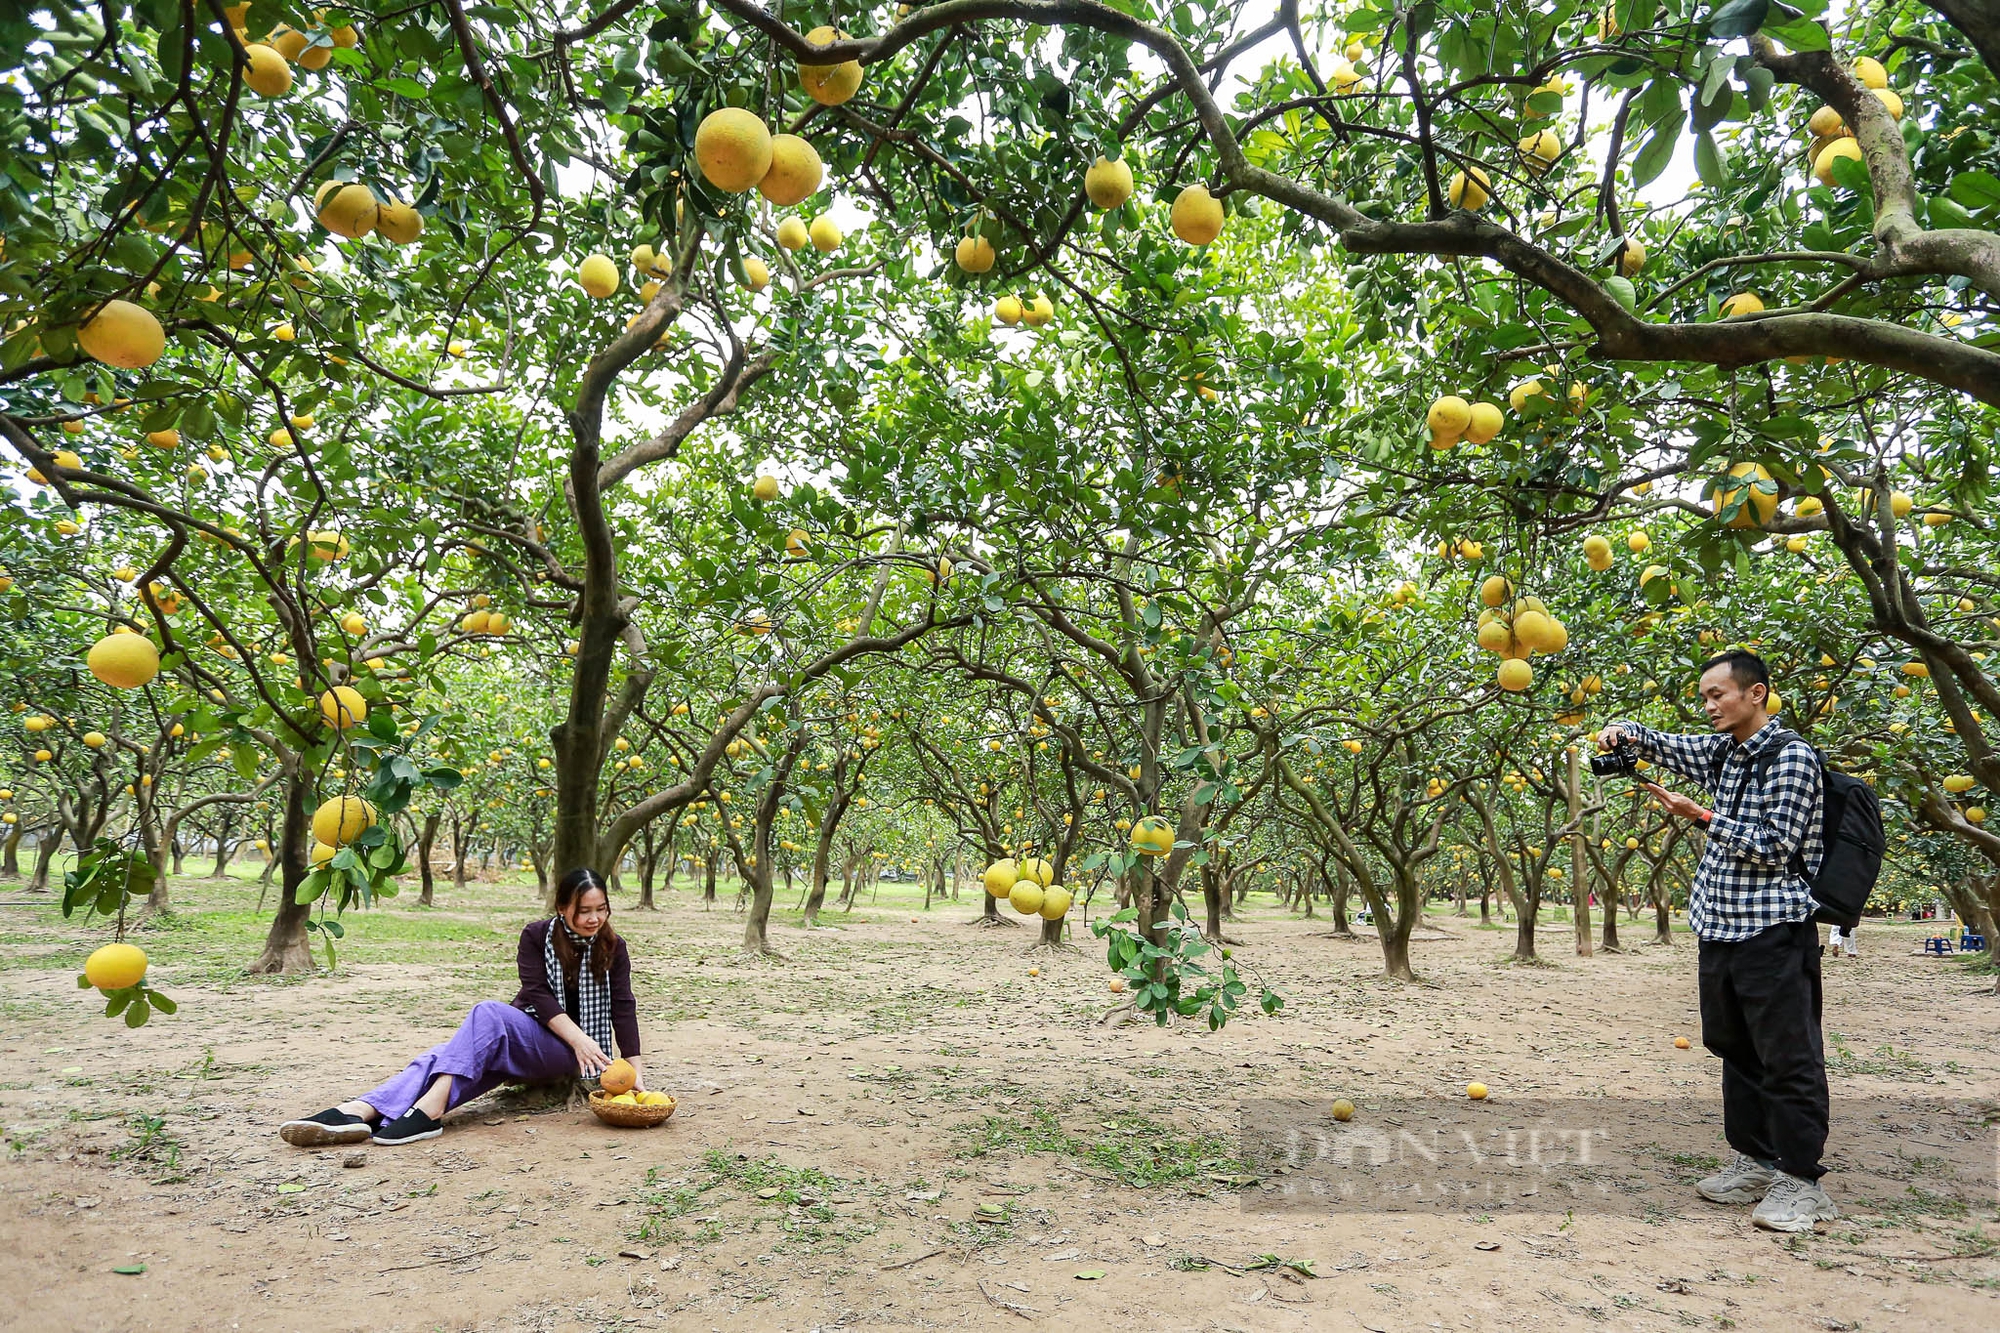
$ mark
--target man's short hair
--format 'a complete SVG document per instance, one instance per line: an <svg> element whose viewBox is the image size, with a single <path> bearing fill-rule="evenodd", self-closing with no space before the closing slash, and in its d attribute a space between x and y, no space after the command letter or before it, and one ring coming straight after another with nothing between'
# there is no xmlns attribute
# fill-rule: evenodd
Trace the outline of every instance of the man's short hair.
<svg viewBox="0 0 2000 1333"><path fill-rule="evenodd" d="M1770 676L1768 666L1760 656L1750 651L1737 649L1716 656L1703 663L1699 669L1698 676L1706 675L1708 671L1718 666L1728 666L1733 680L1740 692L1746 692L1753 685L1764 685L1768 692Z"/></svg>

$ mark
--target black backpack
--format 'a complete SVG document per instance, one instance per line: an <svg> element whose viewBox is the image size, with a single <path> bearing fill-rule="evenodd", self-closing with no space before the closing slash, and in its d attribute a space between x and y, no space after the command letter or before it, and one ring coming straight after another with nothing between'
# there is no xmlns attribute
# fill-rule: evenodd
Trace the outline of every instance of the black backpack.
<svg viewBox="0 0 2000 1333"><path fill-rule="evenodd" d="M1850 930L1858 925L1881 868L1886 842L1879 801L1873 789L1859 778L1827 767L1824 754L1813 746L1813 754L1820 767L1823 789L1823 861L1817 876L1808 876L1801 857L1795 856L1790 869L1807 880L1816 905L1815 919ZM1788 731L1753 764L1752 777L1761 785L1785 744L1800 738Z"/></svg>

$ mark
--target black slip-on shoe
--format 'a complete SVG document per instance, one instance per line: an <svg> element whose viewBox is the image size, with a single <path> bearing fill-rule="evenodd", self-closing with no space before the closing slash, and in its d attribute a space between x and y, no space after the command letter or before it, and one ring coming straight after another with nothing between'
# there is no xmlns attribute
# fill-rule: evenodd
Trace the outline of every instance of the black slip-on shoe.
<svg viewBox="0 0 2000 1333"><path fill-rule="evenodd" d="M285 1142L302 1147L320 1147L350 1145L367 1142L373 1133L369 1122L334 1109L328 1109L310 1117L285 1122L279 1129L280 1136Z"/></svg>
<svg viewBox="0 0 2000 1333"><path fill-rule="evenodd" d="M376 1129L372 1137L373 1143L389 1146L406 1144L438 1137L443 1131L442 1123L413 1106L399 1118Z"/></svg>

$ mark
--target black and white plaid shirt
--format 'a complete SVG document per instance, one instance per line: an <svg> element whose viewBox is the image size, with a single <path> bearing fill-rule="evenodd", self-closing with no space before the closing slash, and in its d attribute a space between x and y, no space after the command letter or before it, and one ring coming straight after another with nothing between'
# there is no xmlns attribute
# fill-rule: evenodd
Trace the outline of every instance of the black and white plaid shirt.
<svg viewBox="0 0 2000 1333"><path fill-rule="evenodd" d="M1808 881L1823 861L1823 784L1819 762L1810 745L1771 719L1744 744L1725 733L1696 736L1665 733L1623 721L1614 724L1632 738L1641 757L1699 783L1713 793L1714 813L1690 895L1689 926L1701 940L1723 942L1744 940L1776 925L1811 919L1815 908ZM1752 780L1753 763L1776 747L1761 781ZM1791 867L1795 856L1804 864L1806 878Z"/></svg>

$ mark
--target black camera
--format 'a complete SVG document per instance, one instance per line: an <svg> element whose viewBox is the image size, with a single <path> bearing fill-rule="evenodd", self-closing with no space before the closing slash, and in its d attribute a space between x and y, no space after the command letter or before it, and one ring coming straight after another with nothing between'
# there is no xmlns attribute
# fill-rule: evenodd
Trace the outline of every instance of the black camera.
<svg viewBox="0 0 2000 1333"><path fill-rule="evenodd" d="M1638 757L1636 745L1628 740L1621 740L1608 751L1591 756L1590 765L1593 775L1601 778L1631 776L1637 772Z"/></svg>

